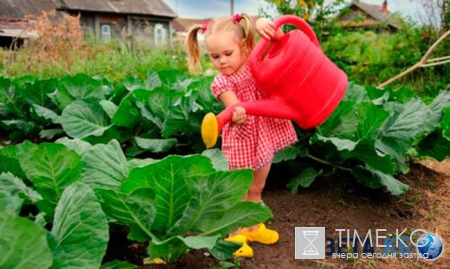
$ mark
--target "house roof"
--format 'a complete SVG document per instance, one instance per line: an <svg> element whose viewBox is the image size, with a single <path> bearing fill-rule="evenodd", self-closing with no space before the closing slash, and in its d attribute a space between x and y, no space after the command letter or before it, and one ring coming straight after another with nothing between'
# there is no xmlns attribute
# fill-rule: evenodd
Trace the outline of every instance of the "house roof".
<svg viewBox="0 0 450 269"><path fill-rule="evenodd" d="M33 38L38 36L38 33L35 31L30 29L31 25L31 24L28 20L22 19L0 19L0 37L4 37L19 38L24 39Z"/></svg>
<svg viewBox="0 0 450 269"><path fill-rule="evenodd" d="M31 14L35 14L39 15L43 11L51 11L56 9L56 6L53 0L38 0L40 1L32 0L0 0L0 18L5 19L23 19L26 15Z"/></svg>
<svg viewBox="0 0 450 269"><path fill-rule="evenodd" d="M149 15L173 18L177 17L177 14L165 4L163 0L37 0L0 0L0 19L23 19L25 16L30 14L39 15L44 11L50 11L58 9L63 10L87 11L109 13L120 13L142 15Z"/></svg>
<svg viewBox="0 0 450 269"><path fill-rule="evenodd" d="M377 25L382 23L386 23L390 26L394 28L399 29L400 28L396 20L389 11L383 13L382 5L378 5L352 1L349 6L350 8L354 7L358 8L366 13L376 21L374 22L367 21L357 22L344 22L351 26L368 26Z"/></svg>
<svg viewBox="0 0 450 269"><path fill-rule="evenodd" d="M30 27L31 25L31 24L28 20L24 19L0 19L0 30L5 29L25 29Z"/></svg>
<svg viewBox="0 0 450 269"><path fill-rule="evenodd" d="M190 29L189 28L195 25L203 25L204 23L207 19L202 19L182 18L176 18L172 23L172 25L173 29L177 32L186 32Z"/></svg>
<svg viewBox="0 0 450 269"><path fill-rule="evenodd" d="M126 0L92 0L88 1L84 0L54 0L58 6L58 9L64 10L85 11L108 13L120 13L142 15L149 15L166 17L173 18L177 17L177 15L170 7L165 4L163 0L132 0L134 1Z"/></svg>
<svg viewBox="0 0 450 269"><path fill-rule="evenodd" d="M36 31L32 31L20 29L0 29L0 37L23 38L21 39L24 39L35 38L39 36L37 32Z"/></svg>

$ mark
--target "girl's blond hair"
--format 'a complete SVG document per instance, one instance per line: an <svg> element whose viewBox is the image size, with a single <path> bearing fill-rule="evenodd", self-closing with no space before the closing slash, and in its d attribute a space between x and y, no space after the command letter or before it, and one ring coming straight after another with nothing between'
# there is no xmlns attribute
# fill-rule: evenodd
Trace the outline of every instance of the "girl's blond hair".
<svg viewBox="0 0 450 269"><path fill-rule="evenodd" d="M207 25L206 29L201 25L195 25L189 30L186 39L187 51L189 56L188 63L189 71L192 73L202 69L200 58L200 48L197 36L200 30L204 36L205 40L212 34L223 31L227 31L231 30L235 32L240 42L245 39L244 48L247 54L249 55L255 45L254 36L254 27L251 18L247 14L243 13L239 15L243 18L239 20L239 23L235 23L235 16L230 16L213 19Z"/></svg>

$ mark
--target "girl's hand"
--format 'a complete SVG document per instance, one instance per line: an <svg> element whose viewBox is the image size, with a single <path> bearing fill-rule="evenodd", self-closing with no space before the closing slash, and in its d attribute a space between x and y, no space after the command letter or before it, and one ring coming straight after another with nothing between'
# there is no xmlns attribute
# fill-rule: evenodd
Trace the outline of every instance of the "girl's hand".
<svg viewBox="0 0 450 269"><path fill-rule="evenodd" d="M232 122L235 124L239 124L237 125L244 124L246 121L246 112L244 108L239 106L237 107L236 107L233 113L233 115Z"/></svg>
<svg viewBox="0 0 450 269"><path fill-rule="evenodd" d="M269 20L264 18L261 18L256 21L256 29L258 33L260 36L269 40L274 39L276 40L281 38L283 35L283 31L279 28L276 32L275 30L275 26L273 22Z"/></svg>
<svg viewBox="0 0 450 269"><path fill-rule="evenodd" d="M273 22L265 18L261 18L257 20L255 24L256 30L260 36L265 38L269 40L273 38L275 35L275 28Z"/></svg>

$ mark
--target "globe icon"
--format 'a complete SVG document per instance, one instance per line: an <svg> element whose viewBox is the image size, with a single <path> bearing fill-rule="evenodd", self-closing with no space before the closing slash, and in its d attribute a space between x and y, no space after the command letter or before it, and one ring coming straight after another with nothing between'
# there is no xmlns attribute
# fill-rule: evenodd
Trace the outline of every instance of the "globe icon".
<svg viewBox="0 0 450 269"><path fill-rule="evenodd" d="M429 260L433 260L439 257L442 252L443 248L443 244L440 238L434 234L428 233L430 234L423 234L418 241L418 248L417 246L418 253L422 254L422 257Z"/></svg>

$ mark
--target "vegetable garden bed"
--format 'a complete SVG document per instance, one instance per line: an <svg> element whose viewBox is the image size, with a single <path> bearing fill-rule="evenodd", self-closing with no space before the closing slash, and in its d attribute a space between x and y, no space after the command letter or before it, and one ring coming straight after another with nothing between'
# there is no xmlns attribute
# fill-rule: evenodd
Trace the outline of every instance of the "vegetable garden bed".
<svg viewBox="0 0 450 269"><path fill-rule="evenodd" d="M310 188L301 190L297 196L285 190L286 179L283 166L276 166L270 176L269 183L264 195L265 201L270 207L274 213L274 219L267 224L281 233L281 241L274 246L267 246L252 244L256 256L252 259L229 260L227 264L221 263L208 255L207 251L198 250L190 252L179 259L175 264L165 265L147 265L142 268L277 268L414 268L418 267L427 268L446 268L450 258L446 252L437 261L429 262L413 259L396 260L392 259L361 259L352 260L328 258L324 260L307 261L294 259L294 227L313 226L326 226L326 237L337 237L334 229L343 228L356 229L360 231L382 227L390 230L419 227L426 228L433 232L437 232L445 243L450 239L450 159L440 163L432 161L423 161L413 164L410 173L406 176L402 176L402 180L410 184L411 188L407 195L401 197L391 196L384 192L361 188L355 181L341 177L325 178L313 184ZM141 260L145 253L145 245L135 245L126 240L126 232L116 232L113 241L111 250L117 251L106 256L107 260L116 258L125 259L136 262ZM114 240L119 236L121 240Z"/></svg>
<svg viewBox="0 0 450 269"><path fill-rule="evenodd" d="M0 130L2 134L0 153L0 227L6 236L0 244L1 249L8 250L0 264L5 267L20 264L20 268L64 268L72 266L95 268L108 261L119 260L139 264L161 258L173 266L229 266L240 265L245 268L290 268L297 265L321 265L316 262L297 263L293 257L293 226L317 226L365 229L374 222L387 227L422 225L425 217L419 210L439 208L440 202L423 204L428 193L434 190L443 195L447 181L412 161L427 156L442 162L450 153L450 94L444 91L430 99L422 99L408 89L379 89L351 84L343 101L333 115L316 130L306 132L298 130L299 142L276 156L266 196L269 207L239 201L252 182L252 172L248 170L228 171L226 161L218 149L204 150L199 133L201 118L208 112L218 113L222 107L211 95L209 89L211 78L191 78L176 69L149 73L146 81L129 78L116 86L103 78L94 78L81 74L60 79L38 79L31 77L12 79L0 78ZM272 226L281 231L282 241L273 247L255 247L256 257L249 261L230 260L231 253L239 246L221 240L230 231L272 219ZM124 268L125 264L115 262L102 265L106 268ZM349 266L348 261L339 261L340 265Z"/></svg>

